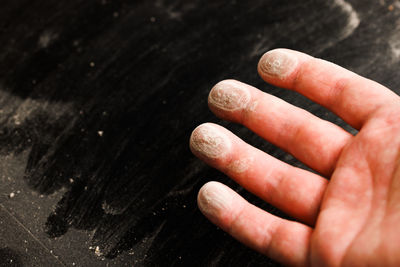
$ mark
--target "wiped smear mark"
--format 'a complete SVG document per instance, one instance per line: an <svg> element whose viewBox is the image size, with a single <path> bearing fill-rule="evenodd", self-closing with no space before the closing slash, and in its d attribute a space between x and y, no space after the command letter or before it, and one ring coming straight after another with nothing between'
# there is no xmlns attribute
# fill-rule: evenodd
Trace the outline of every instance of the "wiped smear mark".
<svg viewBox="0 0 400 267"><path fill-rule="evenodd" d="M400 36L392 36L394 37L389 40L389 44L392 54L392 58L395 62L396 61L400 59Z"/></svg>
<svg viewBox="0 0 400 267"><path fill-rule="evenodd" d="M320 53L325 50L346 39L352 35L358 27L360 23L360 19L358 14L354 9L351 4L343 0L334 0L333 5L330 7L334 8L339 9L343 12L341 13L346 16L346 23L344 27L338 32L338 36L332 41L329 41L325 43L320 45L319 49L316 49L315 54Z"/></svg>
<svg viewBox="0 0 400 267"><path fill-rule="evenodd" d="M260 34L258 34L257 37L258 40L256 41L254 46L252 48L249 55L251 57L258 57L260 56L267 51L273 46L273 42L269 36L263 36Z"/></svg>
<svg viewBox="0 0 400 267"><path fill-rule="evenodd" d="M130 249L129 253L131 256L132 254L135 259L135 263L139 264L145 262L147 257L150 255L149 250L154 246L154 242L159 235L160 233L163 229L166 223L167 222L162 222L161 225L156 228L150 233L145 237L144 237L142 241L138 243Z"/></svg>
<svg viewBox="0 0 400 267"><path fill-rule="evenodd" d="M261 30L249 51L249 57L257 57L274 47L280 47L282 45L276 46L276 41L285 42L290 39L288 47L296 49L303 41L312 42L314 47L306 52L315 55L350 37L360 25L360 19L359 15L352 5L344 0L335 0L333 1L327 1L318 7L322 10L327 10L327 13L315 13L315 21L296 14L285 18L285 23L273 23L267 22L265 28ZM315 35L320 37L313 39L309 39L300 35L293 34L293 29L301 29L309 36ZM325 27L332 29L330 35L320 35L319 30L325 30ZM277 15L272 12L269 16L274 20Z"/></svg>
<svg viewBox="0 0 400 267"><path fill-rule="evenodd" d="M119 209L115 208L110 205L105 201L103 201L102 206L101 206L105 214L114 215L119 215L123 213L124 211L124 209Z"/></svg>
<svg viewBox="0 0 400 267"><path fill-rule="evenodd" d="M35 177L31 171L33 166L40 162L41 166L47 166L48 160L54 153L49 147L56 144L59 137L65 131L75 124L72 113L72 104L68 103L51 102L40 99L22 98L7 91L0 90L0 156L18 155L26 150L30 150L29 155L24 162L19 165L20 170L25 170L24 177L28 179L29 186L36 189L40 192L46 194L53 193L55 189L61 189L62 183L55 183L50 187L48 183L52 181L53 177L44 175L40 173ZM57 175L61 175L60 171ZM44 179L37 179L39 177Z"/></svg>
<svg viewBox="0 0 400 267"><path fill-rule="evenodd" d="M400 31L399 33L400 25L400 20L398 20L395 25L395 28L393 32L388 41L388 43L390 47L393 61L398 61L400 58Z"/></svg>
<svg viewBox="0 0 400 267"><path fill-rule="evenodd" d="M155 2L155 6L160 9L165 11L165 12L169 19L174 20L181 20L184 15L195 8L196 8L196 4L192 3L190 2L192 1L183 1L181 2L177 1L173 1L173 3L167 3L163 0L158 0Z"/></svg>
<svg viewBox="0 0 400 267"><path fill-rule="evenodd" d="M342 11L348 15L347 22L347 26L342 30L342 34L338 39L343 40L349 37L358 27L360 23L360 21L359 17L357 13L353 8L351 4L343 0L334 0L334 4L342 9Z"/></svg>
<svg viewBox="0 0 400 267"><path fill-rule="evenodd" d="M39 48L47 48L53 42L58 38L58 34L48 30L46 30L39 36L38 43Z"/></svg>
<svg viewBox="0 0 400 267"><path fill-rule="evenodd" d="M18 96L12 94L6 91L3 91L0 87L0 123L9 127L17 126L22 124L31 118L36 114L41 113L46 113L48 116L47 120L50 122L54 122L62 116L68 113L71 109L72 105L68 103L52 103L42 100L37 100L29 98L24 99Z"/></svg>

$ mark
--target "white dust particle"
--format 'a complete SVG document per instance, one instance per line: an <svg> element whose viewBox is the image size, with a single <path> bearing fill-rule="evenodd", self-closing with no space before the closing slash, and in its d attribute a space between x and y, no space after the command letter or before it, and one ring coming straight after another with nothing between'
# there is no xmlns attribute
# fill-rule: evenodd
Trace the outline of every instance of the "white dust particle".
<svg viewBox="0 0 400 267"><path fill-rule="evenodd" d="M101 251L100 250L99 246L96 246L95 251L95 255L99 257L103 255Z"/></svg>
<svg viewBox="0 0 400 267"><path fill-rule="evenodd" d="M44 31L39 37L38 42L38 46L41 48L47 48L58 36L59 35L50 31Z"/></svg>

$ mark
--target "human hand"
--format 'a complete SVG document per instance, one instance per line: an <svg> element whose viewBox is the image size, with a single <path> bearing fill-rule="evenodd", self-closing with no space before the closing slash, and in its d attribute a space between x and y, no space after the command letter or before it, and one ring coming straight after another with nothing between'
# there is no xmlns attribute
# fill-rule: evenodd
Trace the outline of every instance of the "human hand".
<svg viewBox="0 0 400 267"><path fill-rule="evenodd" d="M336 65L292 50L278 49L265 53L258 65L258 72L265 81L280 87L294 90L334 112L359 132L354 136L334 124L319 118L282 100L241 82L230 80L220 82L211 91L208 99L210 109L221 118L242 124L270 142L282 148L319 173L320 175L289 165L247 144L225 128L211 123L202 124L193 131L190 141L191 150L196 156L229 176L251 192L293 217L296 221L282 219L252 205L226 186L216 182L209 182L201 188L198 197L199 208L211 221L243 243L285 265L304 266L400 266L400 129L400 98L384 86L355 74Z"/></svg>

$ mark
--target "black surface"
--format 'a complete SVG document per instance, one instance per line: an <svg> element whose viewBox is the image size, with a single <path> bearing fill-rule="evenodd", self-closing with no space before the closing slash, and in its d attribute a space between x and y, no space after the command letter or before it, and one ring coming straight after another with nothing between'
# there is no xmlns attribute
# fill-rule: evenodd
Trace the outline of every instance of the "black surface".
<svg viewBox="0 0 400 267"><path fill-rule="evenodd" d="M213 121L226 126L250 143L286 162L301 166L294 158L257 137L242 127L218 120L207 109L207 95L214 83L227 78L234 78L254 85L350 130L343 122L319 106L294 93L264 84L255 72L259 56L272 48L285 47L303 51L335 62L382 83L398 92L399 82L397 71L400 65L400 4L396 1L327 1L323 0L303 1L276 0L256 1L190 1L180 0L136 1L98 0L44 1L8 0L2 2L0 13L0 213L0 261L17 266L175 266L276 266L273 262L243 246L205 220L197 209L195 201L198 190L205 181L218 180L229 184L253 202L272 212L278 212L248 194L223 175L211 169L192 156L188 147L189 134L200 122Z"/></svg>

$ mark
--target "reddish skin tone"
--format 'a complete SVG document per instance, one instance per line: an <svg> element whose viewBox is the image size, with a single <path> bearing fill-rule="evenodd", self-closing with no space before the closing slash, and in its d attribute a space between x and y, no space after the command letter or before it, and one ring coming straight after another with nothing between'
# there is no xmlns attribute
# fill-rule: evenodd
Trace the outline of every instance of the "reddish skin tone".
<svg viewBox="0 0 400 267"><path fill-rule="evenodd" d="M288 165L247 144L227 130L219 126L214 126L228 137L232 145L221 157L210 158L191 147L194 154L213 167L221 170L248 190L292 216L298 221L290 221L275 216L250 204L236 193L220 183L210 182L200 190L198 198L200 208L209 219L241 242L285 265L294 266L400 266L400 97L383 86L333 64L296 51L277 48L261 58L258 68L260 76L267 82L280 87L296 91L334 112L359 132L354 136L337 126L255 88L237 81L224 81L215 87L236 85L250 93L250 100L238 109L225 109L209 100L209 107L218 117L242 124L272 143L284 149L319 173L319 175ZM267 64L283 53L294 61L280 70L284 75L268 74ZM206 192L222 192L230 198L220 209L213 204L213 195ZM245 170L232 167L237 159L248 159Z"/></svg>

